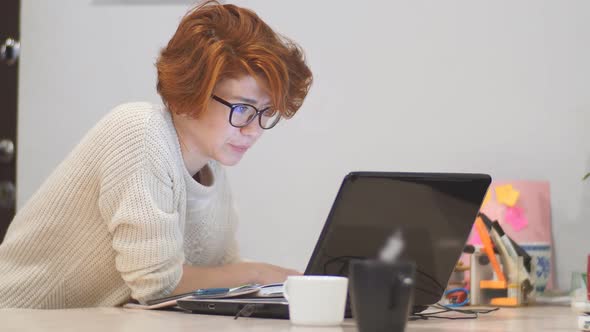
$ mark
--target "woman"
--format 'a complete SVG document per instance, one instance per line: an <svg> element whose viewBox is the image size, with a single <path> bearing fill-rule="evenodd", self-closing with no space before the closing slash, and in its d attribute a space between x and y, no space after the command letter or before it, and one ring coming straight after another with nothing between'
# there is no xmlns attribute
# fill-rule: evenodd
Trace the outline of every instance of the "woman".
<svg viewBox="0 0 590 332"><path fill-rule="evenodd" d="M202 288L235 286L240 284L281 282L295 271L267 264L240 261L235 240L236 218L232 204L232 195L222 165L234 166L266 130L271 128L282 118L291 118L300 107L311 85L312 75L298 46L274 33L254 12L235 6L209 2L188 12L157 61L159 92L164 102L164 108L145 103L124 104L116 108L97 124L54 172L15 217L0 248L0 307L59 308L121 305L133 299L143 303L149 300Z"/></svg>

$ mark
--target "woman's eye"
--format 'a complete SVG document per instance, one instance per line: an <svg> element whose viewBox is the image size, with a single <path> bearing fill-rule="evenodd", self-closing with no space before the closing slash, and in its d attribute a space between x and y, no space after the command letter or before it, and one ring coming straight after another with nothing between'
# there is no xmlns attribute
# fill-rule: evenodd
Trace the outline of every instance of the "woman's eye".
<svg viewBox="0 0 590 332"><path fill-rule="evenodd" d="M249 111L249 107L245 105L238 105L234 108L234 112L237 112L243 114L243 113L247 113Z"/></svg>

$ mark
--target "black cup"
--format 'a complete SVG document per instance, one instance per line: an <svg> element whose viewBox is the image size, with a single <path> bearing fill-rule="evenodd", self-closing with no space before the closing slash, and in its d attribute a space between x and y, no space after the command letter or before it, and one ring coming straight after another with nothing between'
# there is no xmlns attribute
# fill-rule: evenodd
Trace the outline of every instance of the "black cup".
<svg viewBox="0 0 590 332"><path fill-rule="evenodd" d="M387 331L403 332L412 306L413 289L415 278L415 264L411 262L388 263L375 260L355 260L350 262L349 273L349 286L353 316L356 320L359 332L370 332Z"/></svg>

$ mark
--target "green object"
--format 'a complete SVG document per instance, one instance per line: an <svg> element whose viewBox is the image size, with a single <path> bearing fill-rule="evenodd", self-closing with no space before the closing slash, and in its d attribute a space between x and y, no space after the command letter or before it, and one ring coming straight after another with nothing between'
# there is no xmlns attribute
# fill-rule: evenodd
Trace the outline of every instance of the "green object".
<svg viewBox="0 0 590 332"><path fill-rule="evenodd" d="M582 180L585 180L590 177L590 173L587 173L583 178Z"/></svg>
<svg viewBox="0 0 590 332"><path fill-rule="evenodd" d="M585 272L573 271L571 277L571 284L570 291L574 291L578 289L584 289L584 293L586 293L587 283L587 275Z"/></svg>

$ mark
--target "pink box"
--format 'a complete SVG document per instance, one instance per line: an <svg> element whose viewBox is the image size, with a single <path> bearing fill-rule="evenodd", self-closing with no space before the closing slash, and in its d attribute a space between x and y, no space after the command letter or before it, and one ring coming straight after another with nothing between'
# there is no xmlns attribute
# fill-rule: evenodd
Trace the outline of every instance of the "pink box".
<svg viewBox="0 0 590 332"><path fill-rule="evenodd" d="M498 220L505 232L518 244L529 247L543 245L549 246L549 254L537 255L537 279L547 279L546 289L553 289L554 267L552 230L551 223L550 188L548 181L533 181L521 180L503 181L493 181L488 192L488 197L480 210L492 220ZM498 202L496 195L496 187L510 185L519 195L513 207ZM476 233L473 228L468 243L476 245L482 245Z"/></svg>

